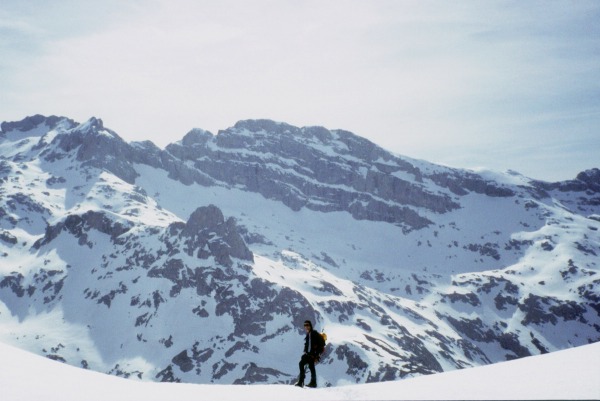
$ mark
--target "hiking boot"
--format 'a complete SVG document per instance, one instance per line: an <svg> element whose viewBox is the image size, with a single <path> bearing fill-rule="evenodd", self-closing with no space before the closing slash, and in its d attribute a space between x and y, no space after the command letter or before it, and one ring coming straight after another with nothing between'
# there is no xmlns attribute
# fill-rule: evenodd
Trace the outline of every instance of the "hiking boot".
<svg viewBox="0 0 600 401"><path fill-rule="evenodd" d="M304 383L300 381L298 381L298 382L294 384L294 386L301 387L301 388L304 387Z"/></svg>
<svg viewBox="0 0 600 401"><path fill-rule="evenodd" d="M312 388L316 388L317 386L317 384L315 380L311 380L309 384L308 383L307 387Z"/></svg>

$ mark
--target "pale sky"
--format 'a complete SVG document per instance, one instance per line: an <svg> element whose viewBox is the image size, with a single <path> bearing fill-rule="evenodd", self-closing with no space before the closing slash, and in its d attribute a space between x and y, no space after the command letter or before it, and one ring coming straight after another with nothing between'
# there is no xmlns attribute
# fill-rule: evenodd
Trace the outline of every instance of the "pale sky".
<svg viewBox="0 0 600 401"><path fill-rule="evenodd" d="M182 138L191 128L204 128L215 134L243 119L266 118L299 126L319 125L331 129L344 129L367 138L394 153L460 168L488 168L500 171L515 170L529 177L551 181L573 178L579 171L600 166L600 1L524 1L278 0L52 0L0 0L0 121L15 121L34 114L61 115L82 122L95 115L127 141L150 140L161 147Z"/></svg>

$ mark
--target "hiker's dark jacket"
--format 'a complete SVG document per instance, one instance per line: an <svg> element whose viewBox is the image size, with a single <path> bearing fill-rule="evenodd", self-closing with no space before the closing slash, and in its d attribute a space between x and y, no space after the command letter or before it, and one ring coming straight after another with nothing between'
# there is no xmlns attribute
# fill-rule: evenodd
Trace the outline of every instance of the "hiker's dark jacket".
<svg viewBox="0 0 600 401"><path fill-rule="evenodd" d="M321 336L316 330L312 330L306 335L305 339L304 352L314 356L319 356L323 352L324 344L323 338ZM311 337L310 346L311 349L309 351L309 336Z"/></svg>

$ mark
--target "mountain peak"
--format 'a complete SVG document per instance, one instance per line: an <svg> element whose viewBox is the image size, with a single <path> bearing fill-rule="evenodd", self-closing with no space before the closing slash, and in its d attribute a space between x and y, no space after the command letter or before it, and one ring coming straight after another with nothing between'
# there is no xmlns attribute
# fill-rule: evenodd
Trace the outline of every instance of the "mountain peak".
<svg viewBox="0 0 600 401"><path fill-rule="evenodd" d="M594 186L596 191L600 190L600 168L592 168L579 173L576 178L579 180L584 182L590 186Z"/></svg>
<svg viewBox="0 0 600 401"><path fill-rule="evenodd" d="M74 121L65 117L57 116L46 116L38 114L26 117L23 120L11 122L2 122L0 125L0 137L11 131L27 132L32 131L39 127L44 126L43 131L44 133L56 127L59 123L64 121L70 128L76 124Z"/></svg>
<svg viewBox="0 0 600 401"><path fill-rule="evenodd" d="M249 119L245 120L241 120L236 123L233 128L240 130L247 130L251 132L256 132L263 131L275 133L283 132L287 130L298 130L298 128L283 122L277 122L273 120L265 119Z"/></svg>
<svg viewBox="0 0 600 401"><path fill-rule="evenodd" d="M204 144L211 139L212 139L213 135L211 132L198 128L194 128L185 135L181 141L182 146L193 146L197 144Z"/></svg>
<svg viewBox="0 0 600 401"><path fill-rule="evenodd" d="M226 266L230 266L233 264L231 257L247 260L253 260L253 255L246 245L240 234L233 218L225 219L221 210L216 206L212 204L211 205L199 207L191 214L181 233L181 234L191 239L187 241L188 247L188 253L192 254L196 251L200 258L202 255L213 254L218 262Z"/></svg>
<svg viewBox="0 0 600 401"><path fill-rule="evenodd" d="M86 133L90 133L92 132L97 133L103 130L104 130L104 125L102 119L100 119L95 117L91 117L86 121L74 129L78 131Z"/></svg>

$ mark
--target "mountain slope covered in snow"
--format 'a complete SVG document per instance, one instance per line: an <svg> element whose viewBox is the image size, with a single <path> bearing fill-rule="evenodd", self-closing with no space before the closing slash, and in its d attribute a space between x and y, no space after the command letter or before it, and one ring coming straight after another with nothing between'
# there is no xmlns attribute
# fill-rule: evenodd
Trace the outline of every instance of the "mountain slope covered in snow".
<svg viewBox="0 0 600 401"><path fill-rule="evenodd" d="M453 169L392 154L350 132L314 127L301 128L265 120L243 121L215 135L197 128L163 150L148 142L127 143L95 117L80 125L68 118L35 116L1 125L0 142L0 340L73 365L130 378L201 383L289 383L296 379L297 361L302 348L301 322L310 318L318 329L325 329L330 340L318 370L320 386L385 381L481 365L583 345L600 340L600 300L598 255L600 248L600 169L591 169L566 182L550 183L538 181L513 173Z"/></svg>

